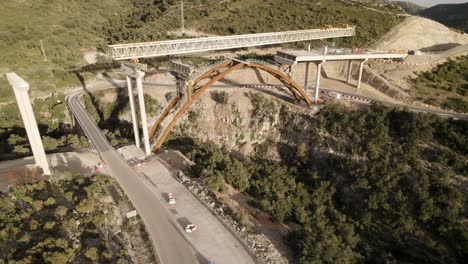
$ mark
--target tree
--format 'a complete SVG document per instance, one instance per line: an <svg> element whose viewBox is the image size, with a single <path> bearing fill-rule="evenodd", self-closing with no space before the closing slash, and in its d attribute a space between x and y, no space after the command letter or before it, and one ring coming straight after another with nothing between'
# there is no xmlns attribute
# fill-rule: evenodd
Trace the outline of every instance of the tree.
<svg viewBox="0 0 468 264"><path fill-rule="evenodd" d="M73 134L69 134L67 138L68 144L71 146L75 148L78 148L80 145L80 141L77 135Z"/></svg>
<svg viewBox="0 0 468 264"><path fill-rule="evenodd" d="M64 206L58 206L56 209L54 214L59 218L63 218L67 213L68 209Z"/></svg>
<svg viewBox="0 0 468 264"><path fill-rule="evenodd" d="M232 162L227 164L229 164L225 170L225 178L227 182L235 187L238 191L242 192L247 189L250 185L249 181L250 175L247 169L243 164L242 162L237 159L234 158Z"/></svg>
<svg viewBox="0 0 468 264"><path fill-rule="evenodd" d="M93 247L90 247L92 248L87 249L85 253L85 256L92 261L96 263L97 261L98 263L98 253L97 248Z"/></svg>
<svg viewBox="0 0 468 264"><path fill-rule="evenodd" d="M7 141L10 146L15 146L21 144L25 142L25 138L19 135L15 134L10 134L10 135Z"/></svg>
<svg viewBox="0 0 468 264"><path fill-rule="evenodd" d="M229 94L225 91L212 91L211 94L211 98L216 102L220 104L224 105L228 104L229 100Z"/></svg>
<svg viewBox="0 0 468 264"><path fill-rule="evenodd" d="M21 145L18 145L14 146L13 152L14 152L18 154L25 154L29 152L29 148L27 148Z"/></svg>
<svg viewBox="0 0 468 264"><path fill-rule="evenodd" d="M50 151L55 150L58 146L58 141L55 139L47 136L43 136L42 139L43 144L46 151Z"/></svg>
<svg viewBox="0 0 468 264"><path fill-rule="evenodd" d="M44 203L44 205L49 206L55 205L56 201L55 198L51 197L49 197Z"/></svg>

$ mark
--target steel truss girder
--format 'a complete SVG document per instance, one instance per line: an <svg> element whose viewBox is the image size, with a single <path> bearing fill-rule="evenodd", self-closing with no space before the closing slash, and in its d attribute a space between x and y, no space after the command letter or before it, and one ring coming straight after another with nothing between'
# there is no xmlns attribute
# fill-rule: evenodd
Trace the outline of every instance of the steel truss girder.
<svg viewBox="0 0 468 264"><path fill-rule="evenodd" d="M120 60L181 54L199 52L257 46L268 45L292 42L341 37L355 36L355 28L348 28L316 29L266 33L251 34L228 36L173 40L153 42L149 42L109 45L107 55L116 60Z"/></svg>

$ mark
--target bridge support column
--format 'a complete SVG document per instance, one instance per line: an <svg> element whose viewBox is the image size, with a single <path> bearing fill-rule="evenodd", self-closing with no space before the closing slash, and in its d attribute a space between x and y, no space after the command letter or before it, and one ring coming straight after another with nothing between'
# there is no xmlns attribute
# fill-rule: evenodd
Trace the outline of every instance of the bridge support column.
<svg viewBox="0 0 468 264"><path fill-rule="evenodd" d="M305 76L304 91L307 91L309 78L309 70L310 62L306 62Z"/></svg>
<svg viewBox="0 0 468 264"><path fill-rule="evenodd" d="M347 76L347 82L349 85L351 81L352 65L352 60L350 60L348 61Z"/></svg>
<svg viewBox="0 0 468 264"><path fill-rule="evenodd" d="M149 145L148 127L146 113L144 99L144 95L142 85L142 78L144 77L145 73L141 71L137 70L135 70L136 74L137 92L138 92L139 106L140 110L142 127L143 133L143 141L145 149L145 153L146 155L150 155L151 154L150 143Z"/></svg>
<svg viewBox="0 0 468 264"><path fill-rule="evenodd" d="M320 84L321 72L322 64L326 62L324 59L322 62L317 63L317 70L316 81L315 94L314 99L315 103L318 103L319 99L319 88Z"/></svg>
<svg viewBox="0 0 468 264"><path fill-rule="evenodd" d="M36 165L41 167L44 175L51 175L50 167L49 166L37 124L31 104L28 93L29 88L29 84L26 82L15 73L7 73L7 78L9 82L13 88L14 92L17 102L24 124L34 157Z"/></svg>
<svg viewBox="0 0 468 264"><path fill-rule="evenodd" d="M140 139L138 125L137 121L135 108L134 101L133 89L132 87L131 78L128 76L126 76L128 92L130 108L131 110L131 114L133 127L135 140L135 144L137 148L140 148Z"/></svg>
<svg viewBox="0 0 468 264"><path fill-rule="evenodd" d="M360 62L359 73L358 80L357 89L359 90L361 86L362 75L364 64L368 59L366 59Z"/></svg>

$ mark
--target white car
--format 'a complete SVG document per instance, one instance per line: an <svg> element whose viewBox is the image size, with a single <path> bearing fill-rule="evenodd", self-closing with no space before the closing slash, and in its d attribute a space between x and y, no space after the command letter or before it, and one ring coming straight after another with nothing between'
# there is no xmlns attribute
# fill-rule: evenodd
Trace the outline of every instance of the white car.
<svg viewBox="0 0 468 264"><path fill-rule="evenodd" d="M186 224L185 230L186 232L191 233L197 230L197 227L193 224L188 224L187 226Z"/></svg>
<svg viewBox="0 0 468 264"><path fill-rule="evenodd" d="M171 204L176 204L176 200L171 192L170 194L169 192L168 197L168 202L171 206Z"/></svg>

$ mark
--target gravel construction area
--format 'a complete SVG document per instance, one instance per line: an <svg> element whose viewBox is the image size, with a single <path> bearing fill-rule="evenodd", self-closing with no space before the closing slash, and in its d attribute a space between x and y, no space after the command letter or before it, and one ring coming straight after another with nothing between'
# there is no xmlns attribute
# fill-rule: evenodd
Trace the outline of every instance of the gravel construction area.
<svg viewBox="0 0 468 264"><path fill-rule="evenodd" d="M52 170L55 173L59 173L67 171L75 171L85 176L96 172L96 169L104 174L108 174L105 167L99 167L100 159L98 155L90 151L82 151L80 152L71 152L48 154L47 157ZM8 190L8 185L24 184L22 183L33 182L48 179L48 177L41 175L34 163L34 158L32 157L0 162L0 192L4 192Z"/></svg>

